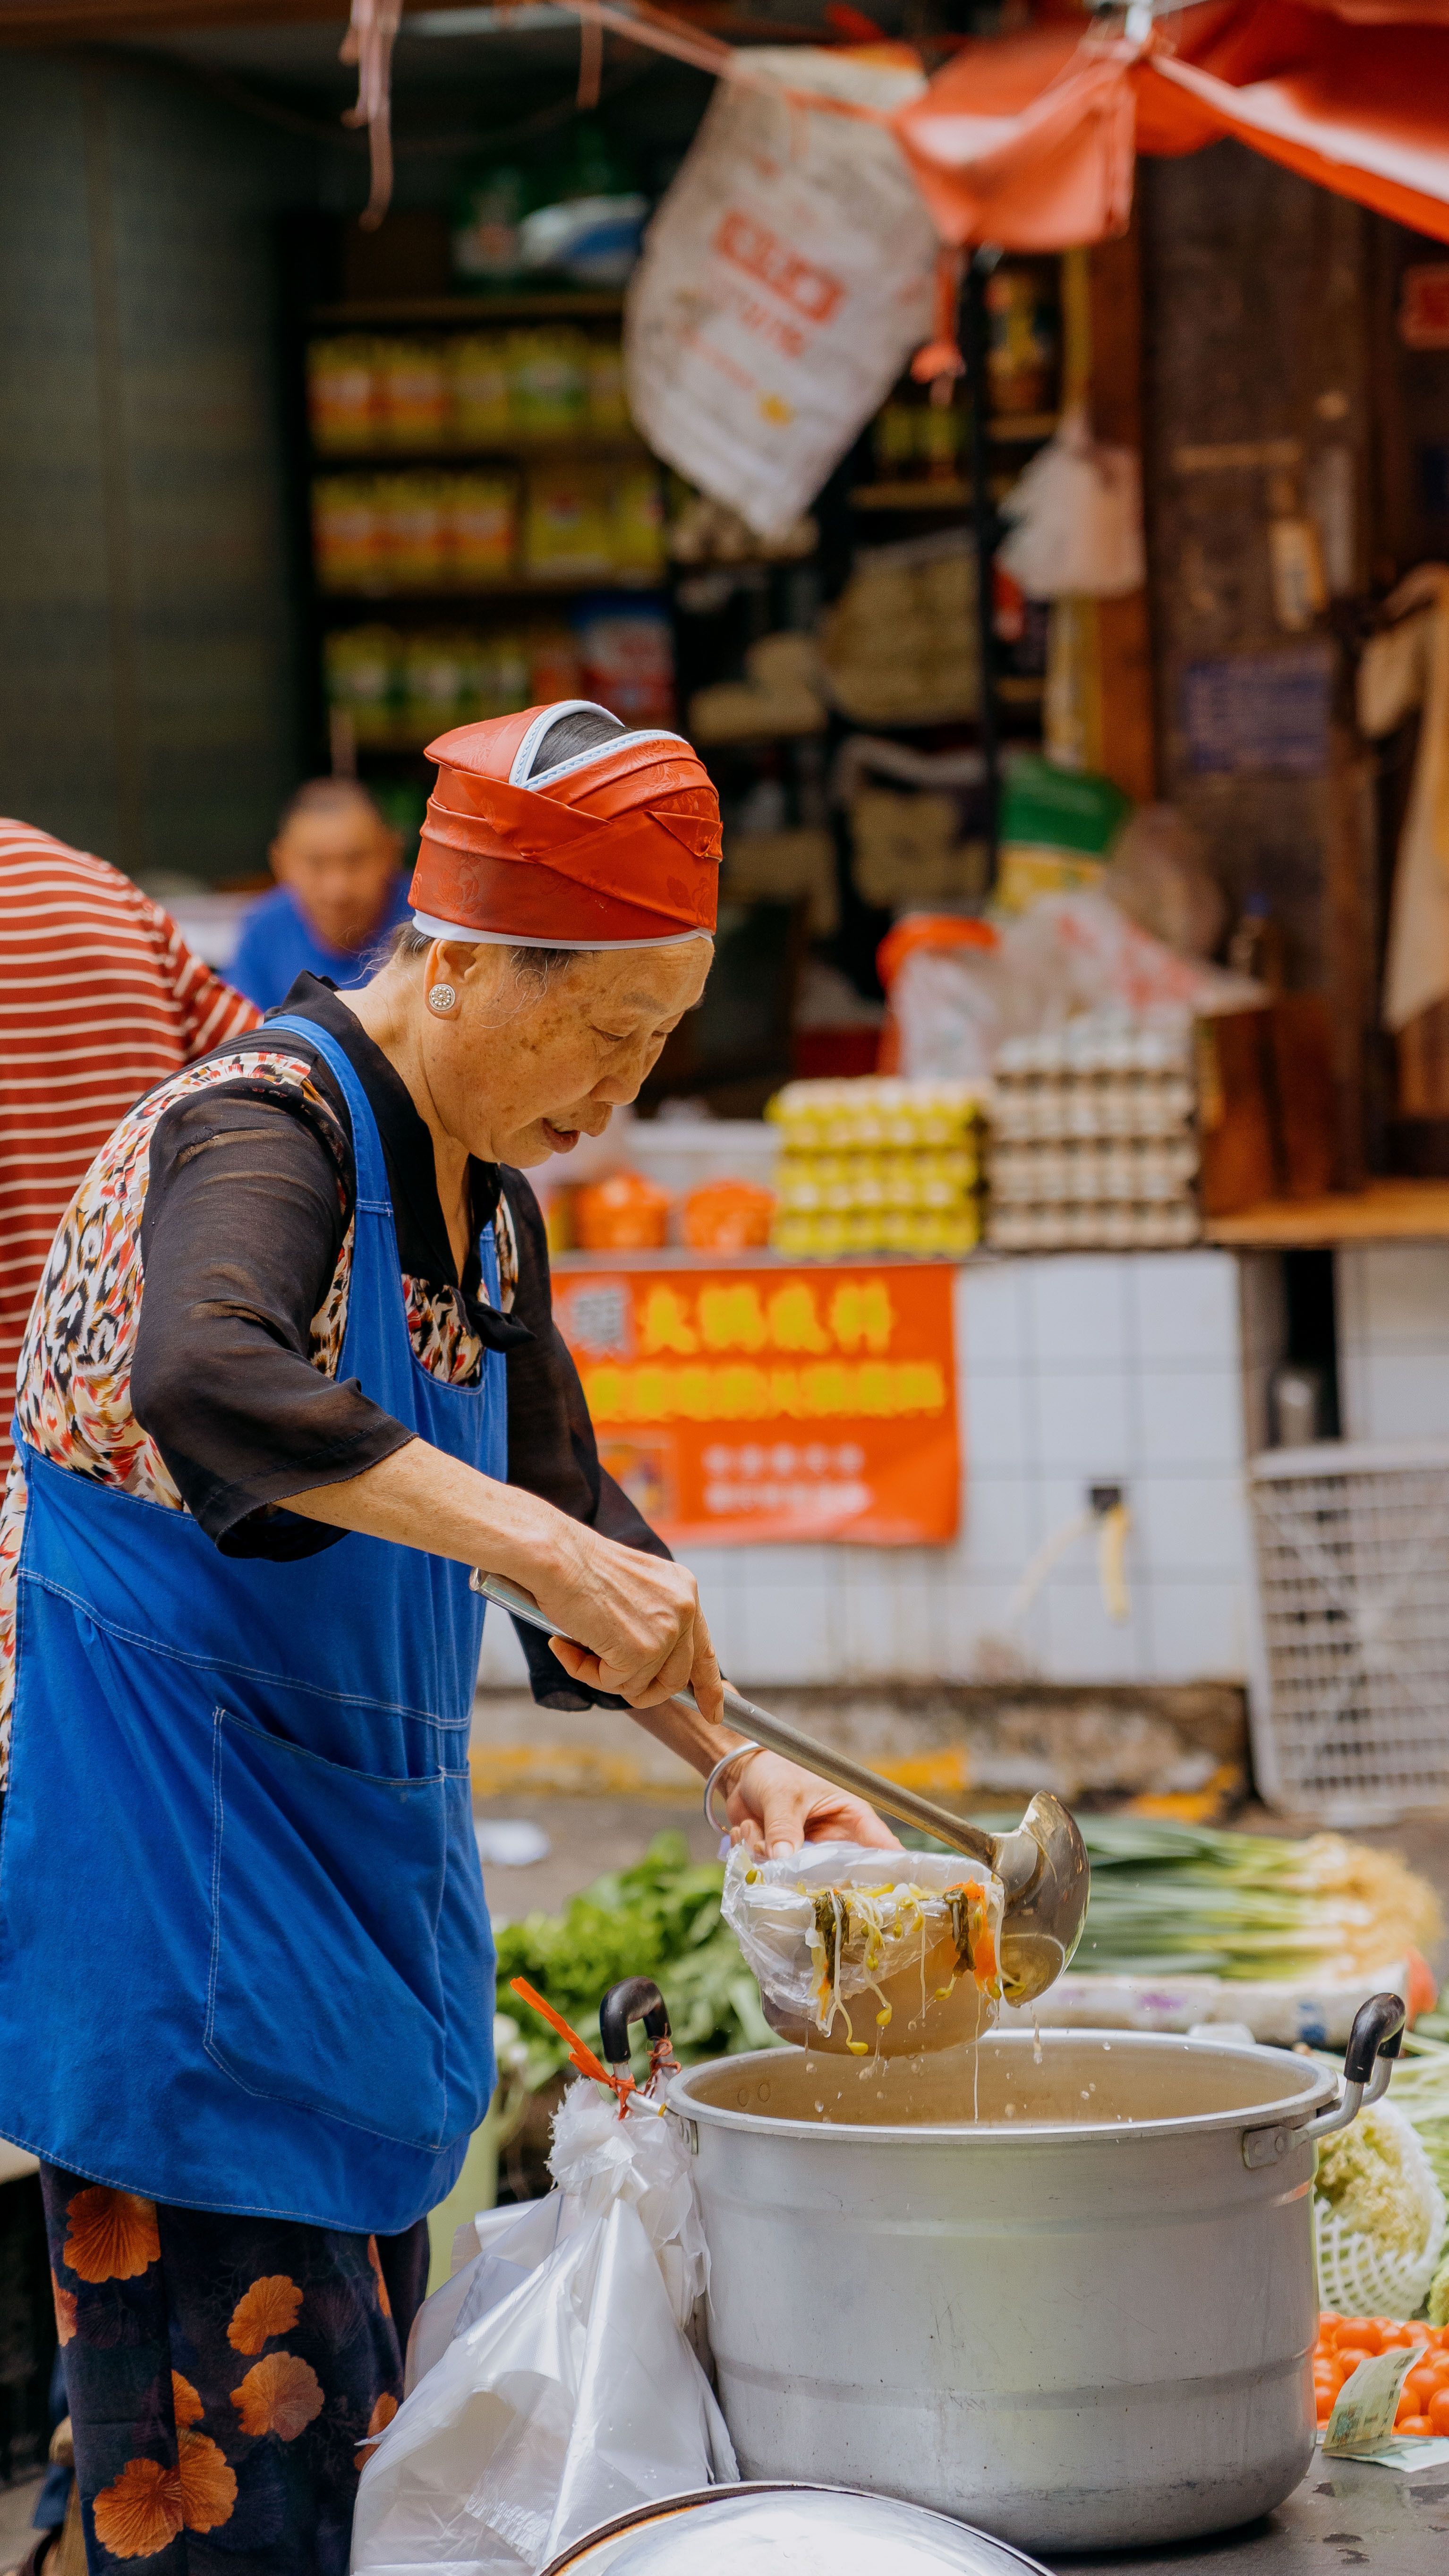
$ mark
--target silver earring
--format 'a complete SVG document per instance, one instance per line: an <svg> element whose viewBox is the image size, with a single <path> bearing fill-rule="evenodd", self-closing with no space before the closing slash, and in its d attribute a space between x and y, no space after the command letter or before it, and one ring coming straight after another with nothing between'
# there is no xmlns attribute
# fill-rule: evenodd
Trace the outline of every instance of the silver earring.
<svg viewBox="0 0 1449 2576"><path fill-rule="evenodd" d="M441 1015L449 1013L455 1008L457 996L453 986L444 982L440 982L430 988L427 998L429 1007L436 1013Z"/></svg>

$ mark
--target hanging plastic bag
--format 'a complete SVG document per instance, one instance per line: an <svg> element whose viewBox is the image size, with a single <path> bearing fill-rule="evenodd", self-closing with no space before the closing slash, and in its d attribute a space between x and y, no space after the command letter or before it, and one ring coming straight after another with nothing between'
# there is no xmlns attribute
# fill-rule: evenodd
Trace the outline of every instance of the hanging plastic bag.
<svg viewBox="0 0 1449 2576"><path fill-rule="evenodd" d="M1093 440L1084 408L1073 404L1050 441L1027 466L1002 503L1002 516L1014 523L996 558L1031 599L1052 600L1074 596L1116 597L1141 589L1146 577L1142 522L1140 457L1135 450L1101 445Z"/></svg>
<svg viewBox="0 0 1449 2576"><path fill-rule="evenodd" d="M1142 929L1102 893L1046 896L1026 915L998 923L999 941L992 951L901 942L900 962L890 981L890 1011L900 1033L900 1073L911 1080L971 1080L993 1070L1001 1047L1013 1038L1043 1035L1091 1012L1156 1019L1177 1027L1195 1016L1248 1007L1262 999L1262 988L1247 978L1177 954Z"/></svg>
<svg viewBox="0 0 1449 2576"><path fill-rule="evenodd" d="M748 47L735 54L736 77L720 81L697 137L650 225L627 299L626 358L630 412L650 447L700 489L737 510L762 538L782 538L810 503L930 329L936 236L895 136L882 124L797 104L771 90L822 93L887 115L923 91L924 75L903 49L858 54Z"/></svg>
<svg viewBox="0 0 1449 2576"><path fill-rule="evenodd" d="M556 2118L551 2166L558 2187L543 2200L478 2220L479 2253L423 2306L411 2340L408 2396L365 2466L357 2495L351 2562L353 2576L415 2576L423 2566L470 2570L470 2576L532 2576L587 2530L638 2505L738 2475L725 2423L687 2334L708 2281L708 2258L680 2129L643 2095L631 2095L623 2118L589 2081L572 2086Z"/></svg>
<svg viewBox="0 0 1449 2576"><path fill-rule="evenodd" d="M763 1863L737 1845L727 1864L721 1909L760 1985L766 2015L779 2032L797 2044L860 2055L899 2055L952 2046L977 2036L997 1992L1002 1890L989 1872L958 1855L888 1853L844 1843L821 1843Z"/></svg>
<svg viewBox="0 0 1449 2576"><path fill-rule="evenodd" d="M1170 804L1156 803L1139 809L1126 824L1114 846L1099 888L1136 926L1180 956L1195 960L1209 960L1223 932L1227 907L1223 891L1207 864L1200 835L1185 815Z"/></svg>

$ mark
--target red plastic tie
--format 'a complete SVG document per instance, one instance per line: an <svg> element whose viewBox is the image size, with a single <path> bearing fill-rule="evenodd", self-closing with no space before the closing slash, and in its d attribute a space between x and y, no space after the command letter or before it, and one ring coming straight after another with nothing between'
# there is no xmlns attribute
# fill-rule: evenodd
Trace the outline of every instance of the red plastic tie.
<svg viewBox="0 0 1449 2576"><path fill-rule="evenodd" d="M570 2062L579 2072L612 2089L618 2098L620 2118L624 2116L628 2094L639 2089L632 2075L616 2073L607 2068L560 2014L522 1977L510 1980L510 1990L544 2018L570 2045ZM651 2055L651 2081L653 2068Z"/></svg>

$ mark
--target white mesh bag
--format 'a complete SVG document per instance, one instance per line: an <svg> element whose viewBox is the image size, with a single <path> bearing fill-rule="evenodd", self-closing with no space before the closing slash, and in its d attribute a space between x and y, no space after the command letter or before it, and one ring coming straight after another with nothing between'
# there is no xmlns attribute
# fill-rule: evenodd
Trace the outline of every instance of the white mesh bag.
<svg viewBox="0 0 1449 2576"><path fill-rule="evenodd" d="M1422 2144L1407 2118L1385 2101L1360 2114L1358 2121L1339 2135L1346 2142L1357 2137L1360 2147L1379 2143L1393 2163L1393 2194L1399 2213L1410 2223L1405 2244L1393 2244L1384 2235L1352 2222L1357 2213L1351 2189L1337 2207L1316 2184L1313 2209L1321 2305L1342 2315L1411 2318L1426 2297L1449 2227L1449 2212ZM1331 2139L1320 2153L1320 2179L1332 2172L1332 2151L1339 2141Z"/></svg>

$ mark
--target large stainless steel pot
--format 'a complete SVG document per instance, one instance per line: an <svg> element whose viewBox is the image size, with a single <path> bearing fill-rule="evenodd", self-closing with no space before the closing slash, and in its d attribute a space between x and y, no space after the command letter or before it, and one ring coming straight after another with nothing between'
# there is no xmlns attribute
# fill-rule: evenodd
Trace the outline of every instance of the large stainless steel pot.
<svg viewBox="0 0 1449 2576"><path fill-rule="evenodd" d="M955 2514L1030 2549L1116 2547L1205 2535L1270 2510L1295 2487L1312 2458L1315 2423L1309 2364L1317 2324L1310 2200L1315 2140L1384 2088L1404 2011L1396 1996L1365 2005L1349 2053L1345 2096L1313 2062L1264 2047L1196 2043L1173 2036L1063 2031L991 2035L974 2050L861 2066L796 2049L712 2061L674 2079L667 2100L689 2131L711 2260L710 2327L721 2401L745 2479L794 2478L865 2487Z"/></svg>

